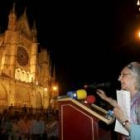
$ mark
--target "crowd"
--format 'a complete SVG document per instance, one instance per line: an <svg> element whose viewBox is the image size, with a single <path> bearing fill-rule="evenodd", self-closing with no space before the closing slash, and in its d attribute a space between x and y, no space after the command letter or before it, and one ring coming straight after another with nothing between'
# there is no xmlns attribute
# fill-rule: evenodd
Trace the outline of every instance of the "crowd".
<svg viewBox="0 0 140 140"><path fill-rule="evenodd" d="M21 111L16 111L14 112L10 110L4 110L0 115L0 139L3 140L58 140L58 112L52 112L48 118L47 115L48 117L47 111L45 112L39 112L35 113Z"/></svg>

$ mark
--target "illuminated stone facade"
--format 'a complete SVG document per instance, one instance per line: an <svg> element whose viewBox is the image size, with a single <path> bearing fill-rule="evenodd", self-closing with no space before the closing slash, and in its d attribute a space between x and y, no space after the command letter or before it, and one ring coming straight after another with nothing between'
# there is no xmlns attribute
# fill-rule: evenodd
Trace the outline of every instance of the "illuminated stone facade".
<svg viewBox="0 0 140 140"><path fill-rule="evenodd" d="M0 34L0 104L1 108L13 105L13 106L18 107L22 107L26 104L27 107L40 108L44 107L44 109L48 107L53 93L53 97L54 96L58 95L58 92L51 92L51 88L55 81L55 76L51 64L50 60L50 56L46 49L41 49L39 52L39 44L37 41L37 30L34 23L32 28L30 28L27 16L25 10L23 14L18 18L17 17L15 9L15 4L9 13L8 26L4 33Z"/></svg>

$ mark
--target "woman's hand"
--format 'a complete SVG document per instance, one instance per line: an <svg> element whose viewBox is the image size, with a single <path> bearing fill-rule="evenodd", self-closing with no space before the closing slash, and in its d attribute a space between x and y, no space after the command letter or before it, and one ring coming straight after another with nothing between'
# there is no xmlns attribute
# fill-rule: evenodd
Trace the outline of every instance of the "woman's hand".
<svg viewBox="0 0 140 140"><path fill-rule="evenodd" d="M103 90L99 89L95 92L100 96L100 98L104 100L114 107L117 105L117 101L113 99L110 97L106 96L106 94Z"/></svg>
<svg viewBox="0 0 140 140"><path fill-rule="evenodd" d="M125 121L126 119L126 117L123 111L120 107L119 105L116 105L114 109L113 108L114 115L119 122L121 123Z"/></svg>
<svg viewBox="0 0 140 140"><path fill-rule="evenodd" d="M123 111L119 105L115 105L117 106L113 109L113 114L118 121L130 132L131 124L127 118L126 117Z"/></svg>
<svg viewBox="0 0 140 140"><path fill-rule="evenodd" d="M107 97L105 92L103 90L99 89L95 92L100 96L101 99L106 100Z"/></svg>

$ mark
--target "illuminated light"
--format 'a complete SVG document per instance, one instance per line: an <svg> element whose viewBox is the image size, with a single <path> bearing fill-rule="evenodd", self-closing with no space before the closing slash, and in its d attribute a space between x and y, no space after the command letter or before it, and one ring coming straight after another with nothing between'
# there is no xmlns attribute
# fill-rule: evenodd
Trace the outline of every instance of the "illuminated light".
<svg viewBox="0 0 140 140"><path fill-rule="evenodd" d="M140 4L139 0L137 1L137 5L140 5Z"/></svg>
<svg viewBox="0 0 140 140"><path fill-rule="evenodd" d="M36 81L36 85L38 85L38 81Z"/></svg>
<svg viewBox="0 0 140 140"><path fill-rule="evenodd" d="M45 93L47 91L49 90L46 88L44 88Z"/></svg>
<svg viewBox="0 0 140 140"><path fill-rule="evenodd" d="M138 40L140 40L140 29L138 29L135 33L135 38Z"/></svg>
<svg viewBox="0 0 140 140"><path fill-rule="evenodd" d="M140 30L138 33L138 37L140 38Z"/></svg>
<svg viewBox="0 0 140 140"><path fill-rule="evenodd" d="M56 90L57 92L58 88L57 86L53 86L52 90L53 89L55 92Z"/></svg>
<svg viewBox="0 0 140 140"><path fill-rule="evenodd" d="M77 94L75 92L73 95L74 100L75 99L77 99Z"/></svg>

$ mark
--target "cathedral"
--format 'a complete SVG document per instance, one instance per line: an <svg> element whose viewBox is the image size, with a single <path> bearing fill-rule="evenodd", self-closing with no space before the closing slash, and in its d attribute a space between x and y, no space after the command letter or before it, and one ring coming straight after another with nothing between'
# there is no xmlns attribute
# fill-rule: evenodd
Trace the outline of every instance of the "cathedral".
<svg viewBox="0 0 140 140"><path fill-rule="evenodd" d="M17 108L20 108L24 106L28 107L32 107L33 109L46 108L50 106L51 101L53 97L58 95L57 87L53 89L53 86L57 86L54 66L52 69L51 59L50 61L50 55L46 49L39 49L39 44L37 41L37 31L35 23L30 28L26 10L26 8L19 18L17 15L15 9L15 3L13 6L7 17L8 19L7 28L4 32L0 34L0 108L1 110L8 107L13 106Z"/></svg>

